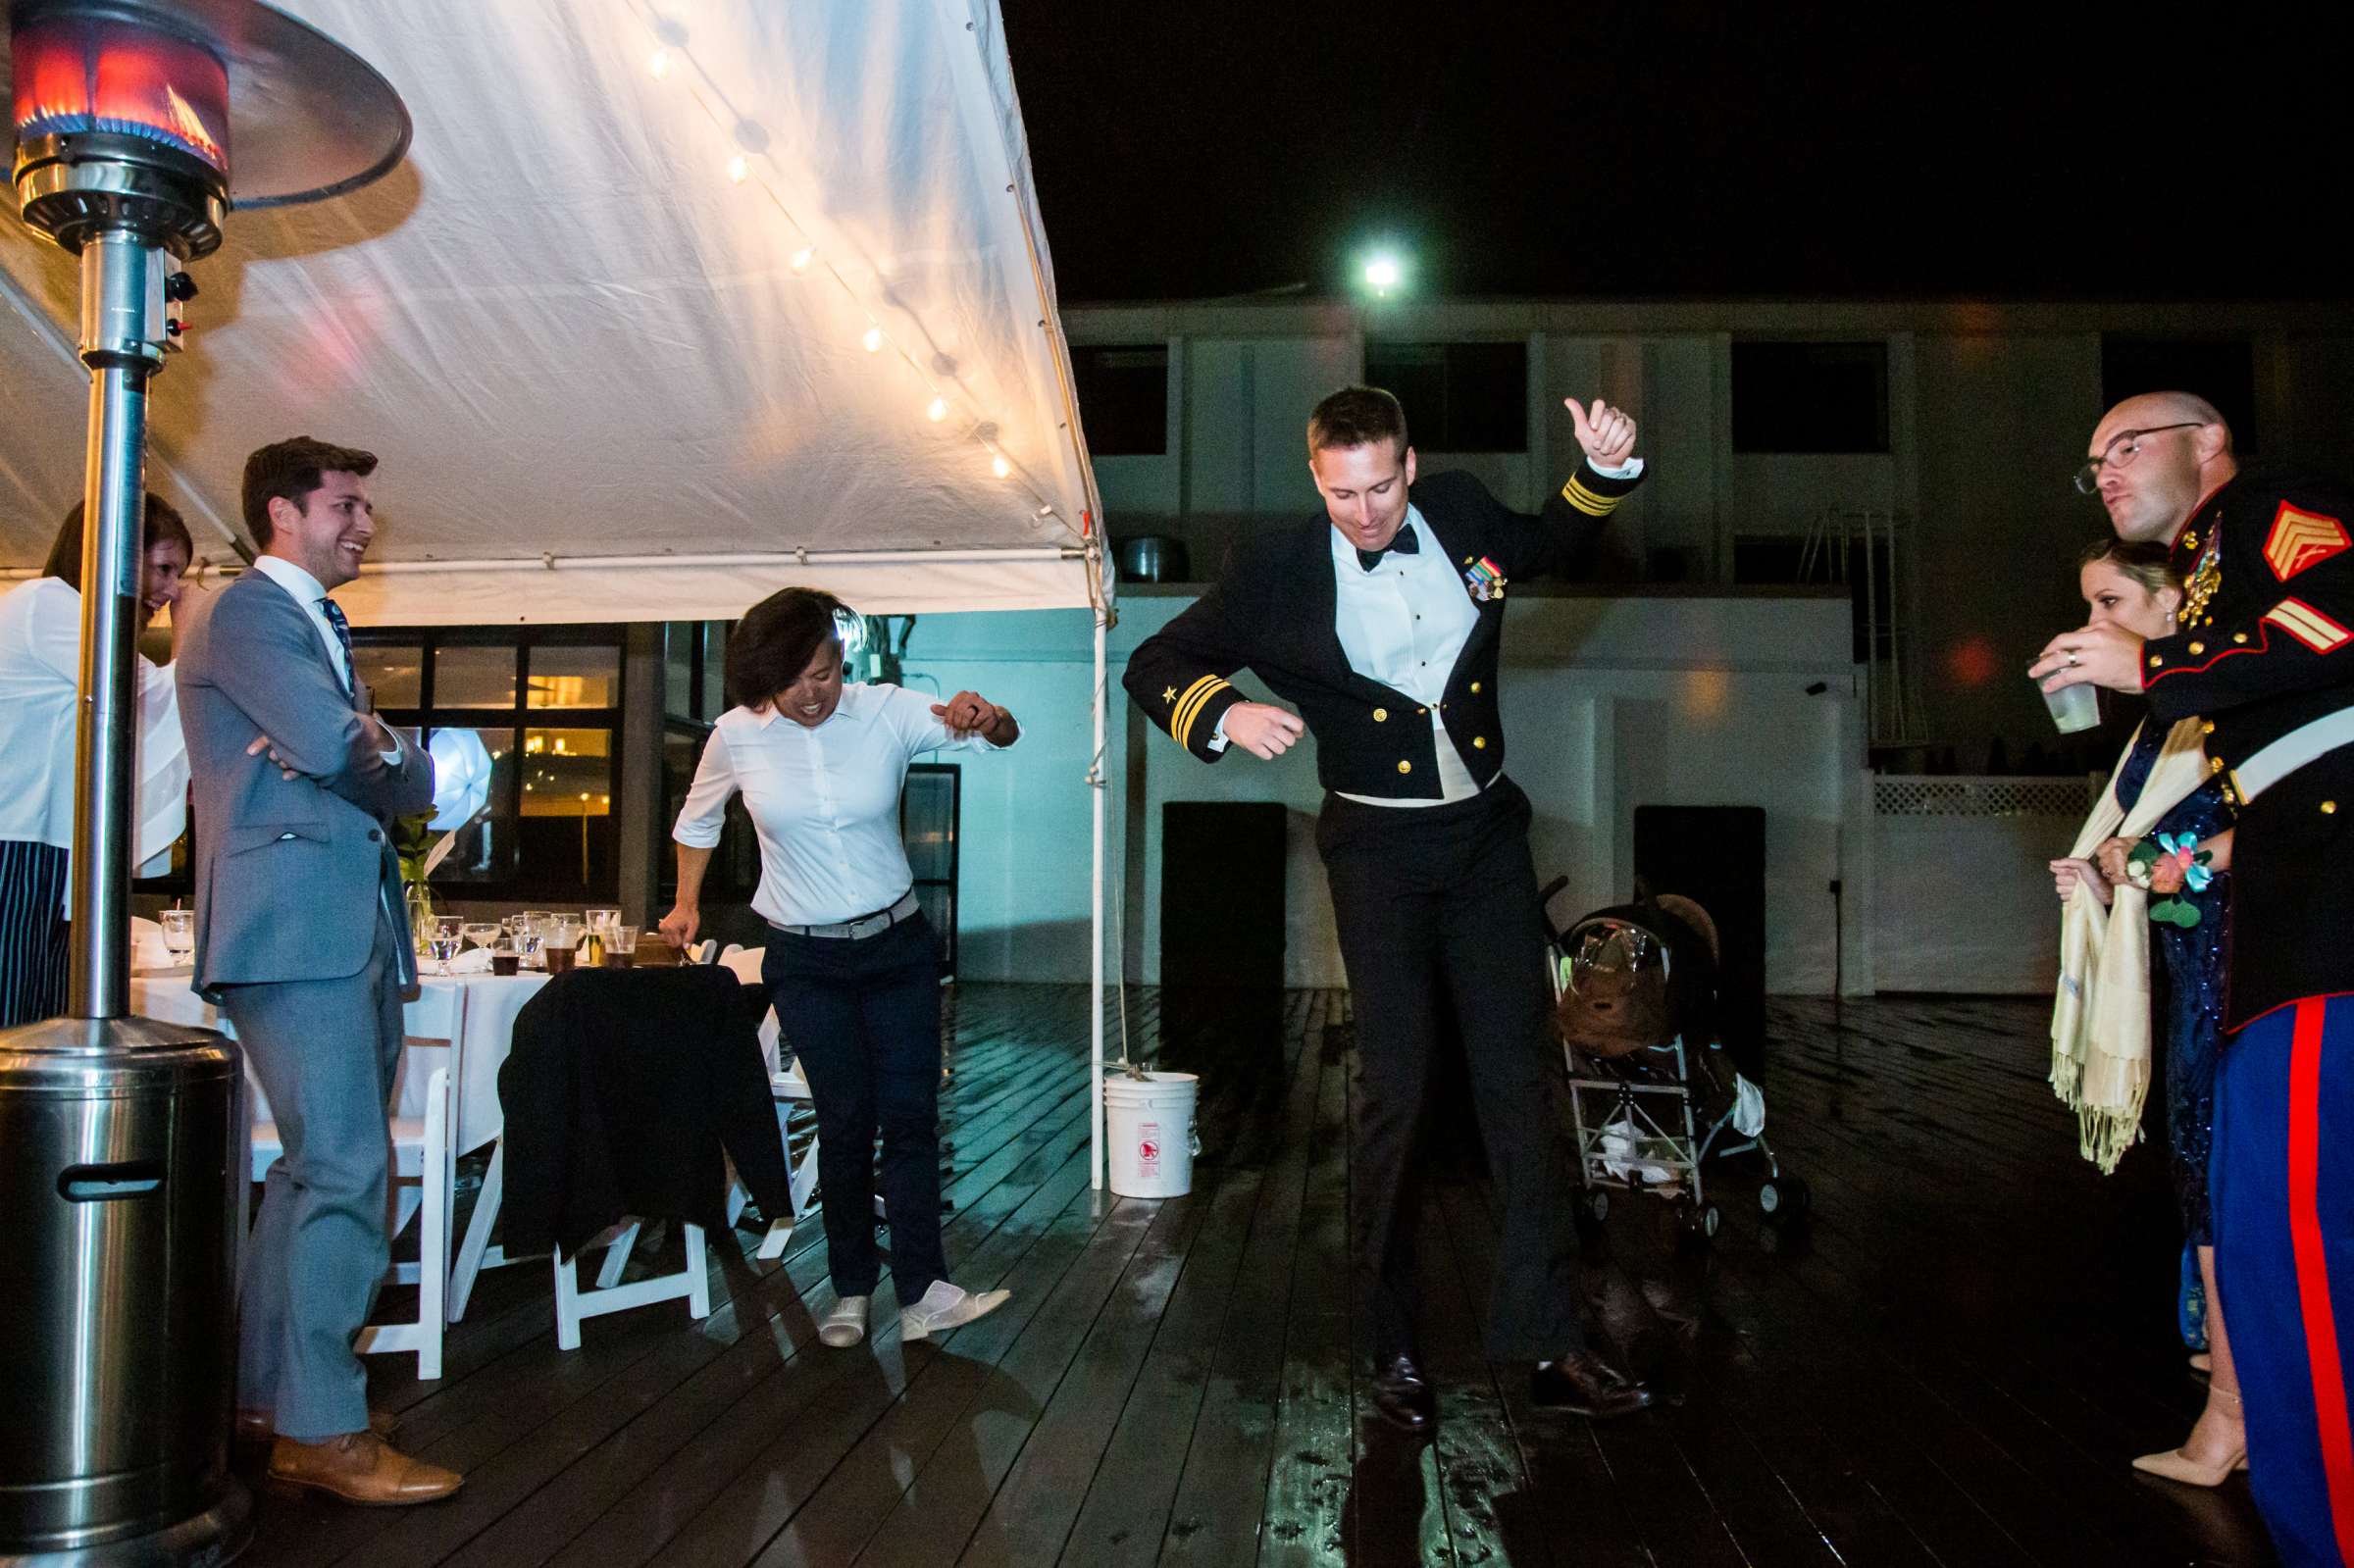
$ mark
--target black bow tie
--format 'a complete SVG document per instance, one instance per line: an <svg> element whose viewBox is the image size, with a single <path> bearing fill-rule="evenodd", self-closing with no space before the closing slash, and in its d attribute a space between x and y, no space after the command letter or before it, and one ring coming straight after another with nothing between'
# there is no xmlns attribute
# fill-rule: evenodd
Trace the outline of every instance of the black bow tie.
<svg viewBox="0 0 2354 1568"><path fill-rule="evenodd" d="M1356 554L1364 571L1370 573L1378 567L1385 553L1419 554L1418 537L1409 528L1402 526L1384 550L1357 549Z"/></svg>

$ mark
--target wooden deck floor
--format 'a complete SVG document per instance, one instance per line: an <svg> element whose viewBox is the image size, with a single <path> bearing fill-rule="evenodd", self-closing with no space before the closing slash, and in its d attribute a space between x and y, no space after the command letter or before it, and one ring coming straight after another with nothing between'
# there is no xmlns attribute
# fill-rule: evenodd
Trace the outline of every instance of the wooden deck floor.
<svg viewBox="0 0 2354 1568"><path fill-rule="evenodd" d="M1711 1248L1677 1248L1660 1202L1621 1201L1588 1268L1600 1320L1677 1400L1606 1427L1530 1410L1521 1368L1487 1365L1477 1346L1496 1236L1486 1183L1458 1160L1424 1191L1425 1352L1442 1382L1440 1437L1418 1446L1372 1421L1352 1342L1346 1214L1348 1037L1339 993L1293 994L1282 1034L1208 1064L1207 1148L1190 1198L1147 1203L1089 1190L1084 992L1076 987L967 986L949 1003L949 1257L962 1284L1012 1288L1011 1304L941 1344L900 1345L886 1286L871 1348L842 1353L816 1344L813 1317L831 1302L820 1227L806 1226L780 1266L723 1251L711 1318L695 1326L677 1302L589 1323L581 1351L557 1350L544 1265L486 1274L437 1383L415 1383L396 1357L371 1365L376 1399L403 1416L403 1444L469 1476L448 1503L388 1514L263 1492L251 1565L557 1565L1517 1564L2151 1564L2270 1562L2242 1480L2207 1494L2136 1479L2126 1457L2178 1442L2201 1398L2172 1330L2176 1237L2159 1150L2141 1148L2107 1182L2076 1158L2072 1127L2044 1086L2043 1009L2031 1003L1933 1000L1774 1003L1769 1133L1816 1196L1812 1222L1786 1239L1766 1235L1747 1189L1726 1190L1727 1226ZM1131 994L1149 1036L1152 997Z"/></svg>

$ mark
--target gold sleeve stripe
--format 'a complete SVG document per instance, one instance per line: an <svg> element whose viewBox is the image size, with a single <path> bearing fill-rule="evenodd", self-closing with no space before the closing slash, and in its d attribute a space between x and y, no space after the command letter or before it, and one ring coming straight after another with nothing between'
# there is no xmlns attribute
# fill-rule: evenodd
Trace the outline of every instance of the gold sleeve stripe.
<svg viewBox="0 0 2354 1568"><path fill-rule="evenodd" d="M1619 497L1602 495L1585 486L1580 480L1573 476L1562 488L1562 497L1574 508L1590 516L1607 517L1619 505Z"/></svg>
<svg viewBox="0 0 2354 1568"><path fill-rule="evenodd" d="M1171 733L1180 745L1190 749L1190 733L1192 726L1210 697L1229 686L1230 683L1213 675L1200 678L1188 687L1178 701L1171 718Z"/></svg>

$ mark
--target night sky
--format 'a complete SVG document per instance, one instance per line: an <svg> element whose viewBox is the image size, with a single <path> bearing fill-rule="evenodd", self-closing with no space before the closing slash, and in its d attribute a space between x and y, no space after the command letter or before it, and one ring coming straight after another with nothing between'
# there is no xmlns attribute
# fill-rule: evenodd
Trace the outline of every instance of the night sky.
<svg viewBox="0 0 2354 1568"><path fill-rule="evenodd" d="M1000 0L1063 302L1338 291L1368 240L1393 235L1413 258L1424 295L2332 299L2354 297L2354 256L2336 239L2347 207L2348 72L2336 40L2275 22L2253 34L2221 8L2194 25L2162 9L1891 7L1834 22L1791 22L1788 8L1613 4L1521 7L1221 0Z"/></svg>

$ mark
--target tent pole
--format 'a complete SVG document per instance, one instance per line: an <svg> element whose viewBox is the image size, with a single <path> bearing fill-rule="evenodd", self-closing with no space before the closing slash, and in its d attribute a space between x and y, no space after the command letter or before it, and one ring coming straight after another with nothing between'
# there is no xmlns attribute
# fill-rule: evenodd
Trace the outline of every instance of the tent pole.
<svg viewBox="0 0 2354 1568"><path fill-rule="evenodd" d="M1104 1180L1104 1111L1102 1079L1104 1056L1104 905L1105 791L1106 675L1105 654L1107 612L1100 602L1095 611L1093 702L1094 761L1090 779L1093 835L1091 1037L1091 1122L1090 1160L1091 1188L1100 1191Z"/></svg>

